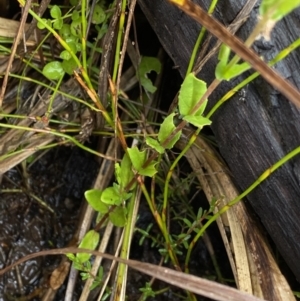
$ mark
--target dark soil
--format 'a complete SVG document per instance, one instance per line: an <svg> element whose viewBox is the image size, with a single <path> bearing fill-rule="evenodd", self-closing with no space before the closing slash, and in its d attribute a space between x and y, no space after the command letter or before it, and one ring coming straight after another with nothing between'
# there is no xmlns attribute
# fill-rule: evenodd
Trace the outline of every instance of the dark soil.
<svg viewBox="0 0 300 301"><path fill-rule="evenodd" d="M97 171L97 165L92 156L76 148L61 148L51 151L31 167L25 177L21 168L11 170L3 178L1 189L20 189L25 192L2 192L0 204L0 269L26 255L46 249L59 248L66 246L72 239L77 225L83 194L92 184ZM35 293L48 286L48 277L58 262L58 257L39 258L23 263L16 269L10 271L0 278L0 301L9 300ZM55 213L51 212L28 195L33 193L48 205Z"/></svg>

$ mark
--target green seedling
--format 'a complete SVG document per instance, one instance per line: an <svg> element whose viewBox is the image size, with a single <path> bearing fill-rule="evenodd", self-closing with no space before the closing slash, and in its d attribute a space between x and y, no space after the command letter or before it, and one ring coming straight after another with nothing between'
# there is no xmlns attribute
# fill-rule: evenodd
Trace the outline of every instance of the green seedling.
<svg viewBox="0 0 300 301"><path fill-rule="evenodd" d="M41 29L48 28L46 29L53 28L53 30L57 30L59 35L68 46L60 54L61 61L54 61L47 63L43 69L43 73L49 80L58 80L66 73L71 75L75 69L79 67L77 59L74 59L74 55L81 51L85 52L86 42L83 43L85 35L83 31L82 12L77 10L73 10L72 14L68 14L63 17L60 7L55 5L51 8L50 13L52 20L46 19L40 19L37 26ZM108 27L107 26L101 27L98 26L107 21L108 17L100 3L98 3L93 12L92 23L96 25L102 36L107 31L103 29ZM67 23L63 21L70 19L71 16L71 22ZM85 60L82 64L85 65Z"/></svg>
<svg viewBox="0 0 300 301"><path fill-rule="evenodd" d="M134 176L132 169L131 171L132 166L129 157L125 154L120 164L118 163L115 164L115 172L117 183L113 183L113 185L103 190L103 191L96 189L89 190L85 192L85 197L88 202L94 210L104 215L104 214L108 213L109 219L115 226L122 227L126 224L127 218L126 220L127 211L126 206L124 206L125 203L132 195L131 191L135 188L136 184L128 187L129 182Z"/></svg>
<svg viewBox="0 0 300 301"><path fill-rule="evenodd" d="M152 288L150 283L148 282L147 282L144 288L140 288L139 290L143 293L143 297L142 299L143 301L147 299L149 297L155 297L156 294L155 293Z"/></svg>
<svg viewBox="0 0 300 301"><path fill-rule="evenodd" d="M181 130L169 141L167 145L163 146L162 145L162 144L171 134L176 128L175 124L174 123L174 119L175 113L173 113L168 116L165 119L161 125L160 128L158 135L158 140L154 139L150 137L146 137L146 141L147 145L148 145L154 149L159 153L162 154L164 153L166 149L171 149L180 138L181 134Z"/></svg>
<svg viewBox="0 0 300 301"><path fill-rule="evenodd" d="M206 125L210 125L211 121L207 118L202 116L207 104L207 99L199 106L199 101L204 94L207 90L205 82L199 79L197 79L193 73L190 73L185 79L181 87L179 94L179 112L182 117L182 119L201 129ZM164 150L173 148L175 144L180 138L182 131L178 131L167 144L164 143L170 136L176 128L174 121L175 113L171 113L171 114L167 116L161 125L158 135L158 141L150 137L146 137L146 143L151 147L155 149L158 153L162 154L166 151Z"/></svg>

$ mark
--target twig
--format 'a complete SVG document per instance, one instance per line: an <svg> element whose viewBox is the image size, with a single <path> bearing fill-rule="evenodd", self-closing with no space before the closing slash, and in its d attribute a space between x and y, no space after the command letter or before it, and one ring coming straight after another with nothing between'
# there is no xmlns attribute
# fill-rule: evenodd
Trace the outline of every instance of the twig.
<svg viewBox="0 0 300 301"><path fill-rule="evenodd" d="M12 47L11 54L8 61L7 68L5 73L1 90L0 99L0 108L2 108L2 105L7 85L9 73L11 68L18 45L23 35L23 32L28 14L30 8L31 2L31 0L27 0L25 5L20 23L17 34L14 40Z"/></svg>

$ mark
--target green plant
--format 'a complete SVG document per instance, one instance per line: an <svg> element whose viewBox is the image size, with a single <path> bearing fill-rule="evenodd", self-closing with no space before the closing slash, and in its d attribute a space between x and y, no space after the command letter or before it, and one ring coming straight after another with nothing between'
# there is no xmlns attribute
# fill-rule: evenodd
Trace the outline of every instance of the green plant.
<svg viewBox="0 0 300 301"><path fill-rule="evenodd" d="M229 61L231 49L223 44L219 53L219 62L216 68L216 81L209 88L203 80L198 79L192 71L195 57L191 58L189 69L179 92L178 109L164 118L155 137L148 135L136 146L128 147L123 123L119 119L117 106L120 91L116 85L120 60L120 52L123 36L127 1L123 0L121 4L119 25L110 93L111 107L104 106L95 90L92 72L92 62L88 58L88 53L103 52L95 43L90 44L87 40L87 12L86 1L81 1L80 9L73 8L64 15L58 6L53 6L50 11L52 20L41 19L31 10L32 16L37 19L39 28L48 30L59 42L62 48L58 59L47 63L41 73L55 84L55 88L47 86L53 93L52 97L60 93L59 88L65 75L73 75L90 97L93 103L75 99L93 110L101 113L110 129L110 135L115 135L121 143L124 153L121 163L115 163L115 182L110 186L102 190L86 190L85 198L95 211L99 213L96 227L88 232L78 247L94 250L101 240L97 230L108 220L118 227L125 227L124 249L123 258L128 255L130 235L127 227L133 218L133 208L136 195L139 189L142 191L160 231L155 237L149 234L152 224L142 231L143 235L140 243L148 236L157 247L166 261L170 260L176 269L181 270L178 255L185 255L185 269L187 273L191 253L197 241L212 222L250 192L280 166L300 152L299 147L268 169L252 186L214 215L216 199L212 200L210 208L206 211L199 207L197 214L185 203L186 214L181 217L177 212L172 212L181 229L180 233L170 233L167 213L173 195L170 191L170 184L178 163L192 145L203 127L211 124L211 117L215 110L241 88L253 79L254 75L221 99L216 106L206 115L205 111L210 95L222 80L230 80L248 70L250 66L248 62L239 63L238 56ZM159 61L155 58L143 56L135 73L142 90L150 94L156 92L156 88L147 75L154 70L157 74L162 70ZM260 23L259 28L269 21L276 22L297 5L300 1L263 1L260 10L265 23ZM101 285L103 276L103 268L95 275L91 274L90 254L79 253L75 255L68 254L76 269L80 270L83 279L94 278L92 288ZM92 21L97 31L97 40L100 40L107 31L107 26L111 14L104 11L102 3L97 3L93 12ZM185 147L173 161L164 165L168 155L183 134L183 129L188 123L196 128ZM72 136L50 129L44 129L39 132L51 133L82 147L85 147ZM148 283L141 289L145 297L154 297L156 293ZM299 46L299 39L293 46L269 64L273 64ZM3 124L3 128L7 127L29 131L34 131L28 127L7 125ZM145 184L144 177L150 177L152 182L150 191ZM131 109L132 119L140 117L138 110ZM161 184L161 195L155 192L157 182ZM170 1L182 6L185 0ZM199 42L202 38L205 31L200 31ZM188 298L196 300L194 296L190 294ZM248 48L253 39L247 41ZM72 5L77 5L77 1L72 1ZM166 173L160 172L166 167ZM214 0L212 8L217 4ZM23 6L25 1L19 1ZM98 156L97 152L90 150ZM125 275L120 272L119 276Z"/></svg>
<svg viewBox="0 0 300 301"><path fill-rule="evenodd" d="M126 224L126 202L131 196L130 192L136 187L136 182L140 186L165 240L165 246L159 249L165 259L169 258L178 269L177 255L183 253L178 247L182 244L188 251L186 257L186 272L188 272L188 264L192 248L208 226L240 199L244 194L231 202L216 214L213 215L216 200L213 200L210 210L205 212L200 208L197 215L191 220L185 218L181 219L184 231L177 235L171 235L168 231L166 215L166 210L169 196L168 189L169 180L174 169L179 160L193 143L195 138L203 127L212 123L204 114L207 103L207 98L217 86L207 89L205 82L196 78L193 73L188 73L181 87L179 94L178 113L172 113L166 117L160 126L156 139L146 136L145 143L153 149L152 155L148 156L145 148L128 147L120 165L116 164L116 176L117 182L103 191L86 191L86 198L95 210L103 215L108 213L108 218L118 226ZM172 149L182 134L182 129L188 122L197 128L186 147L181 153L170 168L165 184L162 209L162 214L158 213L153 197L149 195L143 181L139 177L144 176L155 178L162 160L162 156L167 150ZM237 56L229 62L230 48L223 45L219 53L219 63L216 68L216 75L217 83L223 80L230 80L250 69L250 65L246 62L239 65ZM158 64L151 58L144 58L140 66L138 77L142 86L149 92L154 92L155 88L145 75L152 70L159 72ZM121 223L117 224L116 220L111 219L111 213L121 207L122 212ZM175 125L174 119L175 117L182 121L179 125ZM143 239L149 236L149 229L143 233ZM144 292L152 295L153 291L147 287ZM247 193L262 181L259 179ZM208 220L203 227L201 222L206 219ZM191 238L192 231L196 233L195 238ZM265 7L262 11L269 11ZM157 238L152 240L158 242Z"/></svg>

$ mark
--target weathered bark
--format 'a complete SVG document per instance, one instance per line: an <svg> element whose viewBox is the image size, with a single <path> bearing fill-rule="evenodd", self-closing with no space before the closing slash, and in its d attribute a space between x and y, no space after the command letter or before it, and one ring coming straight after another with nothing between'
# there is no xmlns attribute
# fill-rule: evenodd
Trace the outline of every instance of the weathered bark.
<svg viewBox="0 0 300 301"><path fill-rule="evenodd" d="M213 116L212 130L214 131L221 153L230 168L235 182L242 191L255 181L260 174L300 144L300 111L262 79L258 78L245 89L243 96L237 95L222 106ZM300 281L300 226L299 222L300 202L300 157L298 156L278 170L250 194L247 198L258 215L286 261L296 276ZM200 26L182 12L165 1L157 0L139 0L139 4L158 36L163 46L178 67L181 75L185 75L187 65L195 41L199 32ZM270 42L257 41L253 47L267 61L275 57L278 52L286 47L298 38L298 30L300 26L300 11L297 10L278 23L272 33ZM276 70L300 89L300 49L296 50L284 60L276 65ZM222 0L214 16L227 26L235 17L241 9L246 1ZM222 84L210 98L208 107L211 108L224 93L241 81L241 77L231 82ZM198 76L209 83L213 80L217 57L213 57L204 67ZM252 12L249 19L238 32L238 36L244 40L252 30L258 14L258 6ZM207 7L210 2L205 0L196 0L203 7Z"/></svg>

